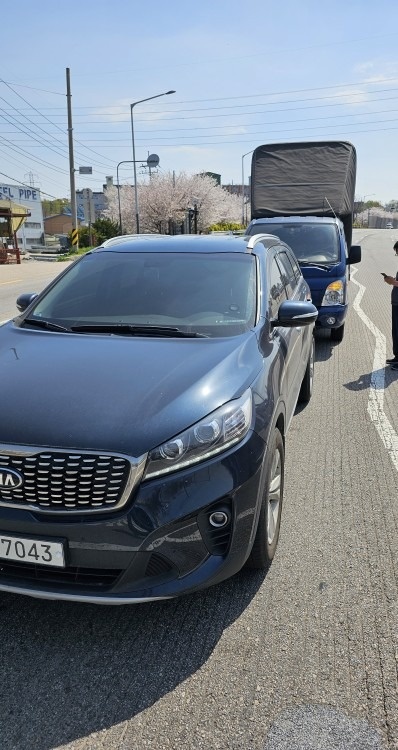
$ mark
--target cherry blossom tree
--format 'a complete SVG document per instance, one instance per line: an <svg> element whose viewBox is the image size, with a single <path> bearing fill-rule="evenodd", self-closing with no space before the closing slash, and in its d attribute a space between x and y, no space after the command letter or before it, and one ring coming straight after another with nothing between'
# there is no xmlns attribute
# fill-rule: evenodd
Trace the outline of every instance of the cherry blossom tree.
<svg viewBox="0 0 398 750"><path fill-rule="evenodd" d="M188 175L184 172L176 173L153 174L148 183L138 185L140 227L142 232L158 232L165 231L170 220L180 225L186 218L188 210L197 207L197 219L198 231L206 231L212 224L228 222L240 223L241 217L241 202L239 198L220 187L214 179L207 175ZM123 233L135 232L135 204L133 187L124 184L120 189L120 204L122 219ZM104 215L115 221L119 221L118 187L111 187L106 190L107 206Z"/></svg>

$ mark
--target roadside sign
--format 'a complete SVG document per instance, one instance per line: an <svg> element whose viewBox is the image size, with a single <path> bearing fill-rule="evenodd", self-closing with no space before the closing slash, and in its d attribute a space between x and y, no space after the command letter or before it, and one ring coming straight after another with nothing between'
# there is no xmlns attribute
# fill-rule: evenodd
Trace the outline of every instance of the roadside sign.
<svg viewBox="0 0 398 750"><path fill-rule="evenodd" d="M71 233L71 238L72 246L77 246L78 244L78 231L77 229L73 229Z"/></svg>
<svg viewBox="0 0 398 750"><path fill-rule="evenodd" d="M92 167L90 166L83 166L79 167L79 174L87 174L91 175L92 173Z"/></svg>
<svg viewBox="0 0 398 750"><path fill-rule="evenodd" d="M148 156L147 161L147 166L150 168L156 168L159 164L159 156L156 154L152 154Z"/></svg>

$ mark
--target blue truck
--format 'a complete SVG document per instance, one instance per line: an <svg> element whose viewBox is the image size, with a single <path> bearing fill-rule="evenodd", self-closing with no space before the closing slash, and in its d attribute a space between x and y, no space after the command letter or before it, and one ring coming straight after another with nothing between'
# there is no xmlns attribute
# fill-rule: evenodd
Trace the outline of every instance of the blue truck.
<svg viewBox="0 0 398 750"><path fill-rule="evenodd" d="M347 286L351 265L361 261L361 246L352 244L353 215L356 172L356 152L353 144L343 141L324 141L320 142L284 143L261 145L254 150L252 160L251 187L251 221L246 231L249 236L261 233L277 235L280 239L292 248L311 291L312 300L318 311L317 327L330 329L331 339L337 343L343 340L348 304Z"/></svg>

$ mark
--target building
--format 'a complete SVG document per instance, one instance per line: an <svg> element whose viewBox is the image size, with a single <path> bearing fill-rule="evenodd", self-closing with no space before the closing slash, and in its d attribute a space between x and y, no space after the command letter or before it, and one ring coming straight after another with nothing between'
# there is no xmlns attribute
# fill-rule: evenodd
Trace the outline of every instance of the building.
<svg viewBox="0 0 398 750"><path fill-rule="evenodd" d="M231 194L238 196L242 196L242 184L231 184L226 184L222 185L223 189L224 189ZM245 199L250 199L250 184L246 185L245 183L244 187L244 191Z"/></svg>
<svg viewBox="0 0 398 750"><path fill-rule="evenodd" d="M67 214L62 213L49 216L44 219L44 228L45 234L50 235L67 234L73 229L73 225L72 216ZM80 226L82 222L78 218L78 225Z"/></svg>
<svg viewBox="0 0 398 750"><path fill-rule="evenodd" d="M94 192L90 195L94 205L95 214L95 218L99 218L102 214L106 206L106 197L104 191L100 192ZM84 197L83 190L77 190L76 193L76 200L77 212L79 217L84 217Z"/></svg>
<svg viewBox="0 0 398 750"><path fill-rule="evenodd" d="M0 200L9 200L27 208L31 214L17 232L18 244L22 250L29 250L34 245L44 244L44 229L42 205L41 199L40 190L32 186L9 184L0 183Z"/></svg>

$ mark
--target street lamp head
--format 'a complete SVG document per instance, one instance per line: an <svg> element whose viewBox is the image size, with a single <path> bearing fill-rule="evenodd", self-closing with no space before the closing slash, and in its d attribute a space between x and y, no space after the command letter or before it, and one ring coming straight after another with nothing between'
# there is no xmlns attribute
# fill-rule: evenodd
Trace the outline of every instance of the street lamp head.
<svg viewBox="0 0 398 750"><path fill-rule="evenodd" d="M173 94L177 92L174 90L168 90L170 91L166 92L166 95Z"/></svg>

